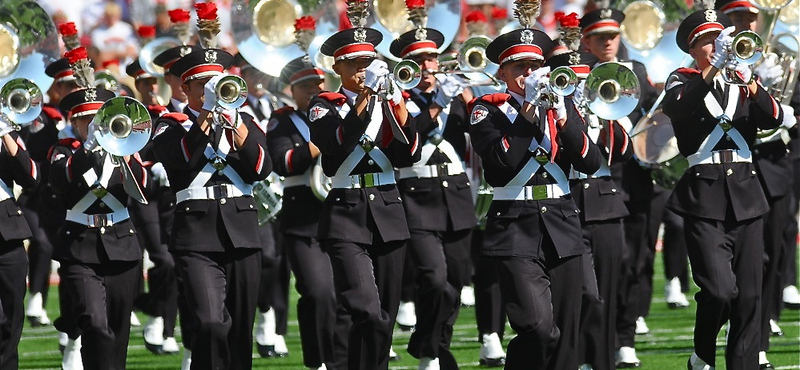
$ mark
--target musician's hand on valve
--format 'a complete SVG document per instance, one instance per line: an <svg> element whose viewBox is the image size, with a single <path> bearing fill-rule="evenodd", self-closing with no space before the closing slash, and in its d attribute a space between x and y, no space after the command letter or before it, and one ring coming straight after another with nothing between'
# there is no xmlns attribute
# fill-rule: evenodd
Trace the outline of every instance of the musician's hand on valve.
<svg viewBox="0 0 800 370"><path fill-rule="evenodd" d="M556 121L561 122L567 120L567 112L565 106L564 97L558 94L554 94L556 97L556 101L551 103L552 108L555 112Z"/></svg>
<svg viewBox="0 0 800 370"><path fill-rule="evenodd" d="M11 123L4 117L0 117L0 137L2 137L13 131L14 131L14 129Z"/></svg>
<svg viewBox="0 0 800 370"><path fill-rule="evenodd" d="M754 72L760 79L761 84L765 87L770 87L780 82L783 78L784 71L781 65L777 63L777 55L770 53L764 59L762 63L755 68Z"/></svg>
<svg viewBox="0 0 800 370"><path fill-rule="evenodd" d="M364 87L368 88L374 92L379 92L385 83L385 79L390 73L388 66L383 60L376 59L371 62L371 64L366 68L365 75Z"/></svg>
<svg viewBox="0 0 800 370"><path fill-rule="evenodd" d="M585 84L585 80L581 80L579 84L577 85L574 93L573 94L573 100L574 104L576 107L580 107L584 102L584 93L583 95Z"/></svg>
<svg viewBox="0 0 800 370"><path fill-rule="evenodd" d="M83 145L85 150L92 152L101 148L98 143L94 135L95 129L96 131L94 122L92 122L88 125L88 129L87 137Z"/></svg>
<svg viewBox="0 0 800 370"><path fill-rule="evenodd" d="M740 79L746 83L749 83L752 79L753 75L753 71L751 70L749 65L747 65L740 63L735 63L732 67L736 74Z"/></svg>
<svg viewBox="0 0 800 370"><path fill-rule="evenodd" d="M439 88L432 102L443 108L449 105L453 98L461 93L464 88L458 77L452 75L448 75L444 77L437 76L437 80L439 83Z"/></svg>
<svg viewBox="0 0 800 370"><path fill-rule="evenodd" d="M732 27L725 28L717 37L714 42L714 53L711 60L711 65L718 69L724 68L728 61L728 50L731 43L732 43L733 39L730 35L735 31L735 26L730 26Z"/></svg>
<svg viewBox="0 0 800 370"><path fill-rule="evenodd" d="M543 67L534 71L524 79L525 89L525 101L538 106L541 94L546 88L548 82L547 75L550 71L550 67Z"/></svg>
<svg viewBox="0 0 800 370"><path fill-rule="evenodd" d="M795 112L793 107L785 104L780 104L783 111L783 121L781 125L782 126L787 129L792 129L798 122L794 112Z"/></svg>
<svg viewBox="0 0 800 370"><path fill-rule="evenodd" d="M210 79L204 86L204 100L203 104L202 109L207 111L212 112L216 106L217 100L216 91L216 87L219 82L226 74L220 74Z"/></svg>
<svg viewBox="0 0 800 370"><path fill-rule="evenodd" d="M399 105L402 99L403 99L402 94L402 90L393 79L386 77L385 76L385 80L384 84L389 86L385 86L389 90L386 98L390 100L394 105Z"/></svg>

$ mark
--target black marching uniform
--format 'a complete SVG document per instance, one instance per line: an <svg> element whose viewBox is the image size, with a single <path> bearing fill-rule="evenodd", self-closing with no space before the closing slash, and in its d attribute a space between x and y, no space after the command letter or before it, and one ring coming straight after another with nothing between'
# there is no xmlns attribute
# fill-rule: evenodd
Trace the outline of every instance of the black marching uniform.
<svg viewBox="0 0 800 370"><path fill-rule="evenodd" d="M252 365L252 330L259 282L260 254L257 213L249 184L265 179L272 169L264 134L248 115L241 114L241 124L247 125L249 133L241 148L233 148L233 133L218 127L210 131L210 136L201 131L196 121L198 112L194 112L187 106L182 114L167 114L158 119L154 141L155 158L163 164L177 199L170 246L183 291L184 298L194 324L190 333L184 332L184 346L192 351L192 369L249 369ZM184 80L219 75L232 62L232 57L221 49L195 50L181 58L170 69L172 74L183 75ZM209 67L204 71L192 68L202 64Z"/></svg>
<svg viewBox="0 0 800 370"><path fill-rule="evenodd" d="M536 122L528 122L520 112L524 98L513 93L484 95L475 101L470 116L470 134L475 150L481 157L487 182L494 187L494 198L489 209L482 254L495 259L500 279L500 286L510 323L518 335L510 341L507 350L506 369L569 369L578 367L576 355L582 279L581 255L586 251L582 241L578 208L570 196L566 176L571 166L584 173L593 173L599 169L602 158L600 151L582 131L583 123L570 100L566 100L567 121L562 128L556 129L557 123L549 121L546 109L536 107ZM499 65L521 53L523 58L530 55L545 54L552 48L552 42L546 34L538 30L522 29L498 36L487 48L487 57Z"/></svg>
<svg viewBox="0 0 800 370"><path fill-rule="evenodd" d="M125 193L121 171L113 164L111 155L101 151L88 152L77 139L62 139L52 148L50 156L51 166L50 183L54 190L62 195L67 210L65 223L60 231L53 257L60 262L61 284L70 304L68 320L72 321L82 333L82 356L84 369L125 369L134 292L140 273L141 254L135 230L126 206L129 196ZM60 102L62 109L71 111L72 116L93 114L102 103L115 95L111 92L92 88L73 92ZM150 186L150 180L138 156L133 154L128 162L137 183L145 192Z"/></svg>
<svg viewBox="0 0 800 370"><path fill-rule="evenodd" d="M716 338L722 325L730 319L726 352L726 366L730 369L752 369L757 367L761 325L761 296L763 263L754 263L763 259L763 217L769 207L753 164L750 150L756 138L756 130L776 128L782 121L783 114L779 104L759 85L756 96L748 95L748 89L724 83L718 74L710 85L704 81L700 70L680 69L671 74L668 80L664 111L672 120L680 152L689 160L690 167L678 183L666 206L685 217L685 233L694 280L701 289L694 297L698 304L694 336L695 352L700 359L711 366L715 364ZM682 22L676 37L679 46L686 52L693 41L699 37L700 26L719 32L731 22L722 12L697 11Z"/></svg>
<svg viewBox="0 0 800 370"><path fill-rule="evenodd" d="M0 223L0 368L14 370L18 369L18 348L24 321L24 298L26 290L26 277L28 262L23 241L31 237L32 233L24 216L23 210L17 205L13 192L14 181L25 189L35 188L40 180L39 168L35 161L31 159L23 142L15 131L4 134L17 143L18 149L13 157L2 141L4 137L0 136L0 207L3 211Z"/></svg>
<svg viewBox="0 0 800 370"><path fill-rule="evenodd" d="M416 358L438 358L442 369L457 369L458 365L449 349L460 302L460 293L463 286L463 268L469 268L469 247L471 230L477 224L469 179L463 167L467 146L465 134L469 128L467 105L459 93L434 120L429 111L437 91L426 93L414 88L404 96L409 114L415 118L420 138L420 159L411 166L399 168L398 188L402 196L411 237L407 250L407 260L416 271L416 310L417 322L408 344L408 352ZM416 30L406 32L392 42L390 49L395 56L405 59L420 53L437 53L445 39L439 31L426 27L426 38L418 39L421 34Z"/></svg>

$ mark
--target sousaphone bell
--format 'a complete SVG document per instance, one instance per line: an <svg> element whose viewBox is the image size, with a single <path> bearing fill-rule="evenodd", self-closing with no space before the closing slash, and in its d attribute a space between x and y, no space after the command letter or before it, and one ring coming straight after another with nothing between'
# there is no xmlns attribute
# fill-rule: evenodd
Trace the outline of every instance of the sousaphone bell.
<svg viewBox="0 0 800 370"><path fill-rule="evenodd" d="M164 77L164 71L163 67L159 66L154 63L154 59L159 55L167 50L183 45L178 39L171 37L162 37L153 40L144 45L140 51L139 54L138 60L141 67L145 72L155 77Z"/></svg>

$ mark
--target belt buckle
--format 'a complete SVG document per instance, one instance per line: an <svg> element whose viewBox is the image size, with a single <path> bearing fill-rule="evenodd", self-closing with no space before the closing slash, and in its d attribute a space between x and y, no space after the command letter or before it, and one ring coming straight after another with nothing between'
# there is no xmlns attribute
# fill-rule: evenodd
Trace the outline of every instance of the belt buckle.
<svg viewBox="0 0 800 370"><path fill-rule="evenodd" d="M534 185L533 187L532 185L532 190L533 200L539 200L548 199L548 193L547 186L545 185Z"/></svg>
<svg viewBox="0 0 800 370"><path fill-rule="evenodd" d="M366 173L368 174L363 174L359 175L359 179L361 183L361 187L363 188L370 187L374 187L376 183L376 174L370 173Z"/></svg>
<svg viewBox="0 0 800 370"><path fill-rule="evenodd" d="M449 175L448 166L447 168L447 163L436 164L436 173L438 177L446 176Z"/></svg>
<svg viewBox="0 0 800 370"><path fill-rule="evenodd" d="M214 199L216 200L229 197L227 185L226 187L223 183L222 185L214 185L213 187Z"/></svg>
<svg viewBox="0 0 800 370"><path fill-rule="evenodd" d="M725 132L729 131L732 127L731 122L732 122L731 118L724 114L718 117L717 118L719 123L718 123Z"/></svg>
<svg viewBox="0 0 800 370"><path fill-rule="evenodd" d="M225 159L219 156L215 156L212 160L211 166L214 168L218 171L222 172L227 165L227 164Z"/></svg>
<svg viewBox="0 0 800 370"><path fill-rule="evenodd" d="M108 215L106 214L91 214L93 215L89 215L91 225L87 225L92 228L106 226L111 226L108 222Z"/></svg>

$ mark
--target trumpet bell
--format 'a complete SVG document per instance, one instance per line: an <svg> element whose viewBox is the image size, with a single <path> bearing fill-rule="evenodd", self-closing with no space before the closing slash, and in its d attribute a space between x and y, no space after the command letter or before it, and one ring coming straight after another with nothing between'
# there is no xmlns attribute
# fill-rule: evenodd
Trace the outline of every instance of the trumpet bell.
<svg viewBox="0 0 800 370"><path fill-rule="evenodd" d="M560 66L551 71L549 80L552 90L557 94L564 96L569 96L574 92L578 83L578 76L571 68L564 66Z"/></svg>
<svg viewBox="0 0 800 370"><path fill-rule="evenodd" d="M16 78L6 83L0 90L0 113L8 118L13 123L20 126L31 122L38 117L42 110L43 96L41 91L38 86L28 79L22 78Z"/></svg>
<svg viewBox="0 0 800 370"><path fill-rule="evenodd" d="M246 82L241 77L234 75L227 75L220 80L215 87L215 91L217 98L217 105L224 109L237 109L243 105L247 97L248 91Z"/></svg>
<svg viewBox="0 0 800 370"><path fill-rule="evenodd" d="M627 41L626 45L641 51L653 49L663 37L663 27L665 20L665 15L660 6L650 1L642 0L631 2L624 9L625 18L620 27L622 37Z"/></svg>
<svg viewBox="0 0 800 370"><path fill-rule="evenodd" d="M182 45L178 39L170 37L163 37L156 39L149 42L141 49L138 60L140 65L145 72L155 77L164 77L164 71L163 67L157 65L153 62L156 57L165 51L178 46Z"/></svg>
<svg viewBox="0 0 800 370"><path fill-rule="evenodd" d="M48 89L54 80L45 73L46 67L60 57L60 52L56 27L48 14L37 2L28 0L3 0L0 4L0 86L15 78L26 78L39 86L44 92Z"/></svg>
<svg viewBox="0 0 800 370"><path fill-rule="evenodd" d="M628 115L634 110L638 103L640 92L639 80L631 69L622 64L614 62L608 62L597 65L589 74L584 85L584 95L589 109L597 116L606 120L616 120Z"/></svg>
<svg viewBox="0 0 800 370"><path fill-rule="evenodd" d="M762 57L764 49L763 41L759 35L751 31L743 31L735 36L731 44L731 49L736 60L741 64L749 65L753 64Z"/></svg>
<svg viewBox="0 0 800 370"><path fill-rule="evenodd" d="M403 0L372 0L372 10L369 15L366 26L377 30L382 33L384 40L394 40L403 33L413 29L413 25L408 19L408 11ZM428 18L427 24L436 28L444 35L444 42L437 52L442 53L454 40L459 29L457 25L461 24L461 0L437 0L426 2ZM389 49L391 42L382 42L376 48L379 53L386 58L396 62L401 60L394 56ZM446 25L455 25L448 27L442 27Z"/></svg>
<svg viewBox="0 0 800 370"><path fill-rule="evenodd" d="M416 62L407 59L397 63L393 71L393 75L396 82L399 87L404 90L412 89L418 85L421 80L422 75L421 68Z"/></svg>
<svg viewBox="0 0 800 370"><path fill-rule="evenodd" d="M146 107L135 99L128 97L116 97L105 102L97 112L93 120L95 129L94 136L100 146L107 152L116 156L130 155L142 149L149 141L152 129L152 123L150 115Z"/></svg>

